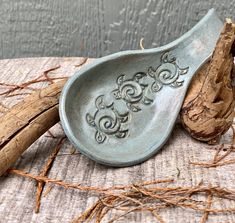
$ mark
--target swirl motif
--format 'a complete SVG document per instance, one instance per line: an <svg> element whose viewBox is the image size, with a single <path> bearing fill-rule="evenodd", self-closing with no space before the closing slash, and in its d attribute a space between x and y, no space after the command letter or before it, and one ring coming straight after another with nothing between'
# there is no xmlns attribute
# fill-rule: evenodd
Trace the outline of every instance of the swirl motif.
<svg viewBox="0 0 235 223"><path fill-rule="evenodd" d="M148 75L154 79L155 80L151 87L152 91L155 92L159 91L162 87L164 85L169 85L172 87L181 87L184 81L183 80L181 81L178 80L179 76L187 73L189 68L190 67L182 68L181 68L177 65L175 57L170 57L169 52L166 52L166 53L162 55L161 60L162 64L156 69L152 68L154 67L149 67L148 71Z"/></svg>
<svg viewBox="0 0 235 223"><path fill-rule="evenodd" d="M120 127L120 121L118 120L116 115L112 109L109 109L105 108L107 109L97 110L97 111L94 116L95 118L95 124L100 130L106 134L112 134L116 132Z"/></svg>
<svg viewBox="0 0 235 223"><path fill-rule="evenodd" d="M140 101L143 95L143 91L139 83L132 81L126 81L120 86L119 90L121 93L121 97L127 102L133 103L136 102Z"/></svg>
<svg viewBox="0 0 235 223"><path fill-rule="evenodd" d="M125 101L127 106L131 111L136 112L140 111L141 109L139 105L140 102L144 104L151 104L152 100L146 97L144 93L147 86L147 85L139 82L143 79L143 78L147 76L146 73L142 72L137 72L132 79L125 80L125 75L120 75L117 79L118 88L113 91L114 98L118 100L121 99Z"/></svg>
<svg viewBox="0 0 235 223"><path fill-rule="evenodd" d="M93 117L90 113L86 113L86 120L89 125L93 127L95 127L96 131L95 138L98 143L103 143L106 139L108 134L109 135L114 135L119 138L123 138L124 137L128 134L128 130L125 129L121 126L127 121L129 117L129 113L121 114L120 115L114 107L112 102L110 105L106 105L103 100L103 95L100 96L96 98L96 107L97 109Z"/></svg>
<svg viewBox="0 0 235 223"><path fill-rule="evenodd" d="M179 75L178 75L176 66L174 64L168 63L164 63L166 64L163 64L159 67L158 67L156 71L157 75L157 77L156 78L162 83L166 85L170 84L174 82L178 79Z"/></svg>

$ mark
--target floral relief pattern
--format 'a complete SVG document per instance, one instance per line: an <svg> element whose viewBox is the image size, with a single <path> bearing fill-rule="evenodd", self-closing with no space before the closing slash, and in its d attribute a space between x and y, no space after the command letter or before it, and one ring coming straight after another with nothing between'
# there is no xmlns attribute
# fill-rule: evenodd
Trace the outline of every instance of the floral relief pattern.
<svg viewBox="0 0 235 223"><path fill-rule="evenodd" d="M161 57L160 64L157 68L149 67L146 72L138 72L134 74L132 78L127 78L125 74L121 74L116 81L117 87L111 92L115 100L122 100L126 105L128 111L122 114L119 113L115 107L113 102L107 105L104 101L104 94L97 97L95 102L96 110L93 116L89 113L86 114L86 120L88 124L96 129L95 138L98 143L102 143L106 140L108 136L114 136L118 138L124 138L129 134L129 129L126 129L127 124L130 119L130 111L135 113L141 111L143 107L139 105L147 106L152 104L154 100L150 98L148 92L151 92L153 95L158 92L166 85L175 88L179 87L183 85L184 80L179 80L181 75L184 75L188 73L189 67L181 68L177 63L175 57L171 56L170 52L165 52Z"/></svg>

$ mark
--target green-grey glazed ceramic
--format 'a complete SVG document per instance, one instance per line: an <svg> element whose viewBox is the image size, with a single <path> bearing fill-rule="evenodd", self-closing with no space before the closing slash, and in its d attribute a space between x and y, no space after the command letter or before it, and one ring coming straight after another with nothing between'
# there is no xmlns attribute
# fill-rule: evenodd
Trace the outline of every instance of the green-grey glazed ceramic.
<svg viewBox="0 0 235 223"><path fill-rule="evenodd" d="M83 68L72 76L68 81L63 89L60 101L60 116L62 124L66 134L70 140L80 152L92 159L100 163L112 166L127 166L136 164L144 161L156 153L166 142L170 135L179 112L188 86L192 77L200 67L211 55L222 27L222 23L212 8L207 14L199 23L188 32L176 40L162 47L145 50L125 51L117 53L98 59L93 63Z"/></svg>

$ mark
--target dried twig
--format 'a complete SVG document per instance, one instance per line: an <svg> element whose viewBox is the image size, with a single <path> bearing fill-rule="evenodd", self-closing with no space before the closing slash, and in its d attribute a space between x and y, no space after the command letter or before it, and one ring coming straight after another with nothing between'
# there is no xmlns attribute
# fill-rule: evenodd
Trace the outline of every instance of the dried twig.
<svg viewBox="0 0 235 223"><path fill-rule="evenodd" d="M208 195L207 204L206 208L210 209L212 204L212 196L211 192L208 192ZM206 211L205 212L202 217L200 221L200 223L206 223L207 220L210 212Z"/></svg>
<svg viewBox="0 0 235 223"><path fill-rule="evenodd" d="M86 58L82 58L84 59L78 64L74 66L76 67L80 67L86 63L88 59L89 58L84 57Z"/></svg>
<svg viewBox="0 0 235 223"><path fill-rule="evenodd" d="M26 89L31 90L39 90L30 86L37 83L48 82L51 84L54 83L55 80L65 79L69 77L49 77L49 72L53 71L60 68L60 64L59 66L54 67L47 70L43 72L43 74L32 80L30 80L21 84L16 84L0 83L0 86L9 87L10 89L1 93L0 92L0 96L3 95L4 95L7 97L17 96L20 95L24 94L28 94L29 93L22 92L18 94L11 94L18 90Z"/></svg>
<svg viewBox="0 0 235 223"><path fill-rule="evenodd" d="M141 50L144 50L145 49L143 45L144 38L141 38L140 41L139 45L140 45Z"/></svg>
<svg viewBox="0 0 235 223"><path fill-rule="evenodd" d="M226 194L220 190L224 190L219 187L217 193L215 188L207 187L201 187L196 189L192 188L190 190L186 190L183 194L178 188L174 188L174 195L170 197L166 198L160 191L156 190L150 190L147 188L140 188L142 189L135 192L132 190L121 193L126 195L123 197L119 195L108 195L103 198L98 200L93 206L83 213L77 218L73 220L73 223L80 222L89 222L95 218L96 222L100 222L103 218L110 210L114 209L125 212L113 218L110 222L112 222L132 212L141 211L148 211L156 213L160 209L170 207L178 207L187 208L204 213L203 217L201 222L205 222L210 212L214 213L219 213L234 212L235 208L216 209L211 208L212 200L212 195L208 196L208 200L206 205L201 202L191 201L188 200L184 202L182 201L181 196L187 195L193 191L194 194L199 192L198 189L205 194L213 194L217 196L222 197ZM126 200L125 197L135 197L139 201L143 201L139 203L139 204L130 200ZM157 218L160 222L164 222L158 213Z"/></svg>
<svg viewBox="0 0 235 223"><path fill-rule="evenodd" d="M190 164L197 165L203 167L208 167L206 168L212 167L216 167L231 164L235 163L235 158L227 160L224 160L224 158L225 158L234 151L235 134L235 130L233 126L231 126L233 132L233 136L232 138L230 147L226 150L224 154L220 155L220 154L223 150L224 146L223 144L221 145L220 146L215 153L213 159L207 162L194 162L190 161Z"/></svg>
<svg viewBox="0 0 235 223"><path fill-rule="evenodd" d="M49 129L47 132L48 134L49 135L44 137L49 137L54 139L59 137L56 137Z"/></svg>
<svg viewBox="0 0 235 223"><path fill-rule="evenodd" d="M59 140L59 141L52 153L49 157L47 161L40 174L40 176L46 176L51 168L56 157L61 147L62 146L65 139L65 137L64 137ZM37 213L39 212L41 196L43 190L44 184L43 182L38 182L36 196L36 200L35 213Z"/></svg>
<svg viewBox="0 0 235 223"><path fill-rule="evenodd" d="M45 176L39 176L28 173L21 170L14 169L10 169L6 172L13 174L32 179L37 181L38 182L51 183L65 188L76 189L86 191L94 191L106 194L110 194L106 191L114 190L124 190L132 187L132 185L127 185L110 187L106 188L101 187L81 186L81 184L71 184L58 179L52 179ZM162 183L168 183L173 182L173 179L163 179L161 180L156 180L139 183L138 185L150 185Z"/></svg>
<svg viewBox="0 0 235 223"><path fill-rule="evenodd" d="M48 186L46 190L43 195L43 197L46 197L48 195L52 188L52 186Z"/></svg>
<svg viewBox="0 0 235 223"><path fill-rule="evenodd" d="M63 181L42 176L37 176L18 170L11 169L8 172L32 179L38 182L50 183L54 185L61 186L67 189L77 189L83 191L89 191L93 193L103 195L103 198L99 199L92 207L88 209L72 222L88 222L95 218L97 222L101 222L104 217L108 214L110 210L115 209L124 212L120 215L118 215L111 220L111 222L116 220L132 212L143 211L151 212L160 222L164 222L158 212L160 209L164 209L170 207L179 207L201 212L204 212L201 222L205 222L208 217L209 213L213 214L220 213L228 213L235 212L235 207L225 208L220 209L212 208L212 197L216 197L235 201L235 191L224 188L210 186L205 186L201 183L193 187L157 187L153 184L173 181L170 179L158 180L146 182L141 182L136 184L117 186L106 188L101 187L83 186L80 184L71 184ZM207 202L190 198L193 195L200 195L208 195Z"/></svg>

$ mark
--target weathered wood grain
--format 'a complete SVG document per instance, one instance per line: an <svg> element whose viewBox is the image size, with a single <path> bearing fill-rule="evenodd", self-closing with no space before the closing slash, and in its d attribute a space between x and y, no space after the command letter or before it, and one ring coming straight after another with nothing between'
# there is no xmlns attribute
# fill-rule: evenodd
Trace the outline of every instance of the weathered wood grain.
<svg viewBox="0 0 235 223"><path fill-rule="evenodd" d="M179 0L175 1L169 0L160 0L156 1L150 0L78 0L40 0L36 1L26 0L0 0L0 58L10 58L36 56L81 56L100 57L120 50L131 49L138 49L140 39L144 36L144 47L149 48L159 46L169 42L180 36L194 25L206 14L207 10L213 7L216 9L221 18L230 17L234 18L235 5L233 0L196 0Z"/></svg>
<svg viewBox="0 0 235 223"><path fill-rule="evenodd" d="M174 130L172 136L168 142L159 153L144 163L132 167L120 168L113 168L107 167L97 164L78 153L70 155L72 146L67 140L56 159L50 172L49 177L60 179L73 183L80 183L84 185L91 185L104 187L121 184L127 184L145 180L151 180L160 178L172 177L176 179L176 185L189 186L198 184L202 180L207 184L218 185L222 187L227 187L231 189L235 189L235 165L231 165L215 168L205 169L188 164L190 160L208 160L214 151L210 146L200 143L190 138L178 124ZM21 222L46 223L69 222L76 216L90 206L98 198L86 192L82 192L54 187L46 197L42 197L42 202L39 214L34 213L36 187L35 182L12 175L0 177L0 223L16 223ZM4 60L0 60L0 82L20 83L38 76L50 67L61 66L61 68L50 73L48 75L57 76L71 75L78 69L75 65L81 63L81 58L38 58L34 59L26 59ZM15 167L35 174L39 173L52 150L58 139L49 138L47 133L34 143L23 155L20 160L16 163ZM159 212L167 223L178 223L185 222L190 223L199 222L202 214L178 208L174 208ZM135 213L119 220L118 222L155 222L151 214ZM209 223L222 222L230 223L235 222L235 214L221 215L223 214L213 215L209 214ZM51 131L54 135L61 136L64 134L57 124ZM17 102L17 98L11 98L6 101L0 98L0 102L5 102L7 106L11 106ZM235 206L235 202L227 202L225 203L218 201L218 208L225 207ZM224 136L224 142L228 143L231 136L231 131ZM48 186L48 184L43 191L45 192Z"/></svg>

